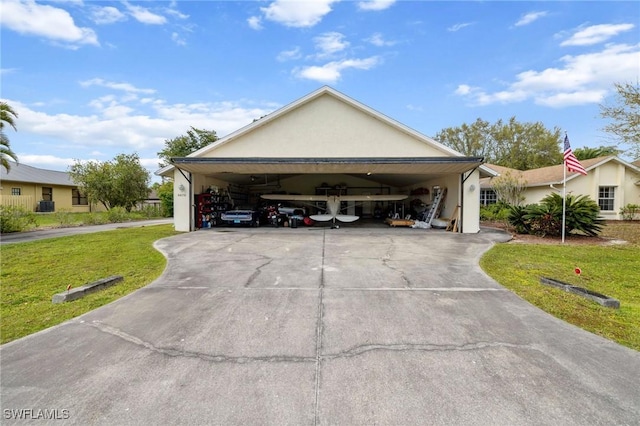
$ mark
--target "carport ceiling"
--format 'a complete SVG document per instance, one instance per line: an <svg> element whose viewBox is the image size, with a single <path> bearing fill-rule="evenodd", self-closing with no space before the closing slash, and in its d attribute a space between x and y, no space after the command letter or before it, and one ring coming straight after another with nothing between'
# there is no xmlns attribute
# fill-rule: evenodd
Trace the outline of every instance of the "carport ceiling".
<svg viewBox="0 0 640 426"><path fill-rule="evenodd" d="M200 157L181 157L172 159L172 164L180 170L212 177L235 184L248 186L274 182L288 177L306 174L343 174L357 176L379 184L397 187L410 186L441 175L459 175L480 166L484 160L480 157L431 157L409 158L327 158L323 159L313 158L222 158Z"/></svg>

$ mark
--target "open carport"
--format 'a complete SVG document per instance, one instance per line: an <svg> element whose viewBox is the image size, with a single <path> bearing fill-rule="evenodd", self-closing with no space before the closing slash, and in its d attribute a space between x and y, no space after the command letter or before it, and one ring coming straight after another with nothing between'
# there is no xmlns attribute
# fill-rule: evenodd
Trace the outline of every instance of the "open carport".
<svg viewBox="0 0 640 426"><path fill-rule="evenodd" d="M3 424L12 424L14 410L56 409L68 424L215 424L236 425L393 424L475 425L482 424L637 424L640 419L640 354L551 317L498 285L481 271L476 261L493 243L509 239L505 233L484 231L470 236L435 230L353 228L349 230L259 228L187 233L159 241L156 246L168 256L168 267L162 276L152 284L120 300L61 325L0 347Z"/></svg>

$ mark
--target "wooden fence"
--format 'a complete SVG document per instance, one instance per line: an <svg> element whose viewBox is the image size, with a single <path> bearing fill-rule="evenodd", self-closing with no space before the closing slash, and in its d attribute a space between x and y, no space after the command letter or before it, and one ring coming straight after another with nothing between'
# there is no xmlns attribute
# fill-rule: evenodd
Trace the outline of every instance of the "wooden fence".
<svg viewBox="0 0 640 426"><path fill-rule="evenodd" d="M21 207L29 211L35 211L36 207L34 197L29 195L10 195L8 196L4 195L0 195L0 205L10 207Z"/></svg>

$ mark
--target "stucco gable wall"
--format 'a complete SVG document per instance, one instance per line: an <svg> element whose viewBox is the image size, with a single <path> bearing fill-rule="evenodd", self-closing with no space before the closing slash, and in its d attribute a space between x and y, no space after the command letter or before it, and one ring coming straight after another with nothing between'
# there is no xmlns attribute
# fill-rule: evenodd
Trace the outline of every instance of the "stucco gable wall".
<svg viewBox="0 0 640 426"><path fill-rule="evenodd" d="M401 131L380 120L329 95L324 95L306 104L302 105L286 114L202 155L209 157L301 157L305 158L356 157L400 157L423 156L451 156L446 153L423 141Z"/></svg>
<svg viewBox="0 0 640 426"><path fill-rule="evenodd" d="M619 212L621 208L628 204L640 204L640 186L635 184L640 178L639 174L619 163L611 161L590 170L586 176L579 176L567 181L566 193L576 196L586 195L596 202L598 201L599 188L603 186L615 186L615 195L614 210L601 213L607 219L621 219ZM524 204L535 204L540 202L544 197L553 192L562 193L562 183L554 184L556 191L548 185L526 188Z"/></svg>

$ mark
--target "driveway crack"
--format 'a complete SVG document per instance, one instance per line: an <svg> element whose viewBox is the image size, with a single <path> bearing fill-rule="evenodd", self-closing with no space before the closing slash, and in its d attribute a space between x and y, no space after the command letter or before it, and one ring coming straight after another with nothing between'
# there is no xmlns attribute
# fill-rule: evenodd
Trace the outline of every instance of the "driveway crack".
<svg viewBox="0 0 640 426"><path fill-rule="evenodd" d="M262 264L258 266L248 279L244 286L245 287L249 287L253 282L261 273L261 269L268 265L272 263L274 259L272 258L267 258L268 260Z"/></svg>
<svg viewBox="0 0 640 426"><path fill-rule="evenodd" d="M95 328L104 333L114 336L155 353L171 357L176 357L193 358L215 363L227 363L240 364L253 362L284 363L316 363L316 357L306 357L282 355L256 356L233 356L218 354L212 354L169 348L158 347L137 337L127 333L117 328L105 324L98 321L94 321L86 324Z"/></svg>
<svg viewBox="0 0 640 426"><path fill-rule="evenodd" d="M377 351L392 351L403 352L412 351L435 352L470 351L475 351L490 348L514 348L538 351L538 349L528 345L521 345L504 342L476 342L457 345L451 344L447 345L427 344L405 344L401 343L391 344L368 344L356 346L347 350L336 353L323 355L323 359L334 359L347 358L359 356L368 352Z"/></svg>

